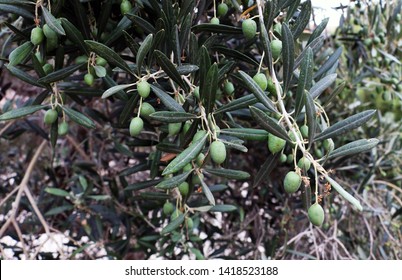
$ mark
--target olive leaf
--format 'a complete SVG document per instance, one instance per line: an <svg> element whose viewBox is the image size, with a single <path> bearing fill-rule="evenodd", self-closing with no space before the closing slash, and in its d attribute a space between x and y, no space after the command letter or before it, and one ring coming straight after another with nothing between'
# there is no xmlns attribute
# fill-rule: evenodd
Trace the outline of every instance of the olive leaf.
<svg viewBox="0 0 402 280"><path fill-rule="evenodd" d="M249 128L230 128L226 129L221 129L220 131L221 133L233 136L243 140L247 140L266 141L268 138L268 133L266 130Z"/></svg>
<svg viewBox="0 0 402 280"><path fill-rule="evenodd" d="M151 88L152 90L155 94L168 109L172 111L178 112L182 112L184 113L185 111L182 106L178 103L167 93L162 89L156 85L153 85L152 83Z"/></svg>
<svg viewBox="0 0 402 280"><path fill-rule="evenodd" d="M159 112L152 113L150 116L151 118L162 122L171 123L185 122L185 121L197 118L197 115L191 114L191 113L172 111L157 111Z"/></svg>
<svg viewBox="0 0 402 280"><path fill-rule="evenodd" d="M47 8L42 5L41 6L44 18L49 27L58 34L61 35L66 35L65 31L62 26L60 22L51 14Z"/></svg>
<svg viewBox="0 0 402 280"><path fill-rule="evenodd" d="M205 168L204 170L210 174L220 177L226 178L229 179L242 180L246 179L250 177L250 173L239 170L227 169L219 168Z"/></svg>
<svg viewBox="0 0 402 280"><path fill-rule="evenodd" d="M358 210L362 211L363 209L359 201L350 194L339 184L334 180L327 175L324 175L325 178L338 193L344 198L357 208Z"/></svg>
<svg viewBox="0 0 402 280"><path fill-rule="evenodd" d="M70 108L63 106L61 106L62 110L68 115L70 119L78 124L88 128L94 128L96 127L94 122L86 116L83 114Z"/></svg>
<svg viewBox="0 0 402 280"><path fill-rule="evenodd" d="M162 174L163 175L168 175L176 172L180 170L187 164L196 158L201 151L205 144L208 134L206 134L198 141L193 143L181 153L173 160L169 163L169 164L164 170Z"/></svg>
<svg viewBox="0 0 402 280"><path fill-rule="evenodd" d="M156 188L161 189L171 189L178 186L186 180L190 174L191 174L192 170L186 172L170 178L165 179L155 186Z"/></svg>
<svg viewBox="0 0 402 280"><path fill-rule="evenodd" d="M184 214L180 214L180 215L171 221L167 226L162 229L161 234L162 235L168 234L176 229L184 222L185 216Z"/></svg>
<svg viewBox="0 0 402 280"><path fill-rule="evenodd" d="M374 138L370 139L360 139L344 145L334 150L329 154L328 159L343 156L348 156L363 152L370 150L376 146L379 142L379 140Z"/></svg>
<svg viewBox="0 0 402 280"><path fill-rule="evenodd" d="M340 121L329 127L316 136L314 140L316 141L323 140L337 136L345 133L362 125L372 118L373 115L375 114L376 110L367 110L362 112L361 112Z"/></svg>
<svg viewBox="0 0 402 280"><path fill-rule="evenodd" d="M261 127L262 127L267 131L280 138L289 141L287 142L291 142L291 140L288 135L286 131L278 124L277 120L274 119L269 116L264 112L256 107L250 106L250 110L253 117Z"/></svg>
<svg viewBox="0 0 402 280"><path fill-rule="evenodd" d="M216 205L209 209L211 210L208 211L215 212L232 212L237 210L238 208L236 206L227 204L218 204L220 205Z"/></svg>
<svg viewBox="0 0 402 280"><path fill-rule="evenodd" d="M12 110L0 115L0 121L2 121L20 118L24 116L32 114L39 110L44 109L48 107L48 105L30 105L32 106L27 106Z"/></svg>
<svg viewBox="0 0 402 280"><path fill-rule="evenodd" d="M29 41L28 41L18 47L11 52L9 56L9 66L14 66L24 61L30 54L34 48L35 46Z"/></svg>

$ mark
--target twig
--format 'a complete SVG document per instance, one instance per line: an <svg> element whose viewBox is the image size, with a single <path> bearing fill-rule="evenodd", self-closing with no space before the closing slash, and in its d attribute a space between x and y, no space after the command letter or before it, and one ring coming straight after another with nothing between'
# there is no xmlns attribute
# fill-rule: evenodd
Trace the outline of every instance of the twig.
<svg viewBox="0 0 402 280"><path fill-rule="evenodd" d="M66 135L66 139L71 143L69 144L72 144L77 151L84 159L84 160L88 161L92 160L90 158L79 145L75 140L74 138L68 135Z"/></svg>

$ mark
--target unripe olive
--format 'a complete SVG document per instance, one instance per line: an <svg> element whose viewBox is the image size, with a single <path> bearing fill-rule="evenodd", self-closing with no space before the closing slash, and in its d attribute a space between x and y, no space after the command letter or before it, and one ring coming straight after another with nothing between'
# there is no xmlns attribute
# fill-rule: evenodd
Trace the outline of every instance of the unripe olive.
<svg viewBox="0 0 402 280"><path fill-rule="evenodd" d="M334 149L334 143L332 139L330 137L329 139L325 139L323 142L324 149L328 152L332 152Z"/></svg>
<svg viewBox="0 0 402 280"><path fill-rule="evenodd" d="M202 163L203 165L205 159L205 155L202 153L201 153L197 156L196 161L196 162L198 166L202 166Z"/></svg>
<svg viewBox="0 0 402 280"><path fill-rule="evenodd" d="M180 131L181 127L181 123L170 123L169 122L168 127L169 136L173 136L178 134Z"/></svg>
<svg viewBox="0 0 402 280"><path fill-rule="evenodd" d="M198 86L194 88L193 94L199 101L200 99L200 97L199 86Z"/></svg>
<svg viewBox="0 0 402 280"><path fill-rule="evenodd" d="M103 66L103 67L107 65L107 60L106 60L103 58L99 56L98 56L95 61L96 63L96 65Z"/></svg>
<svg viewBox="0 0 402 280"><path fill-rule="evenodd" d="M227 81L224 83L224 87L223 89L225 93L226 94L230 96L233 95L234 91L235 91L234 86L232 82Z"/></svg>
<svg viewBox="0 0 402 280"><path fill-rule="evenodd" d="M128 0L123 0L120 5L121 14L123 14L123 15L131 11L132 7L131 1L130 3Z"/></svg>
<svg viewBox="0 0 402 280"><path fill-rule="evenodd" d="M187 217L185 221L188 231L189 230L193 229L194 225L194 223L192 219L193 218Z"/></svg>
<svg viewBox="0 0 402 280"><path fill-rule="evenodd" d="M138 92L141 97L146 98L149 96L151 89L150 85L147 81L143 80L137 84L137 88Z"/></svg>
<svg viewBox="0 0 402 280"><path fill-rule="evenodd" d="M186 197L189 193L189 184L186 182L182 182L178 187L180 194L184 197Z"/></svg>
<svg viewBox="0 0 402 280"><path fill-rule="evenodd" d="M281 163L285 163L287 160L287 156L285 154L281 154L280 159L279 159Z"/></svg>
<svg viewBox="0 0 402 280"><path fill-rule="evenodd" d="M46 75L50 74L54 70L52 65L48 63L44 64L46 65L42 65L44 66L42 67Z"/></svg>
<svg viewBox="0 0 402 280"><path fill-rule="evenodd" d="M308 210L308 216L310 221L313 225L318 226L320 227L323 223L324 219L324 211L320 204L316 203L312 205L311 205Z"/></svg>
<svg viewBox="0 0 402 280"><path fill-rule="evenodd" d="M298 163L298 167L302 169L307 171L308 170L310 169L311 165L311 164L310 160L303 156L303 157L299 159Z"/></svg>
<svg viewBox="0 0 402 280"><path fill-rule="evenodd" d="M174 206L171 202L167 201L166 201L163 206L163 212L166 216L171 215L174 211L175 207Z"/></svg>
<svg viewBox="0 0 402 280"><path fill-rule="evenodd" d="M189 163L185 165L183 169L183 172L187 172L193 169L192 165L193 164Z"/></svg>
<svg viewBox="0 0 402 280"><path fill-rule="evenodd" d="M255 37L257 30L257 25L255 21L251 19L247 19L243 21L242 26L242 31L246 39L249 40Z"/></svg>
<svg viewBox="0 0 402 280"><path fill-rule="evenodd" d="M200 130L198 131L197 131L193 137L193 142L196 142L203 138L205 136L207 132L204 130Z"/></svg>
<svg viewBox="0 0 402 280"><path fill-rule="evenodd" d="M217 140L213 142L212 142L210 147L211 157L212 159L215 163L220 164L224 162L226 158L226 148L223 142Z"/></svg>
<svg viewBox="0 0 402 280"><path fill-rule="evenodd" d="M275 39L273 40L272 40L270 44L271 48L272 56L274 60L277 60L279 57L282 51L282 41Z"/></svg>
<svg viewBox="0 0 402 280"><path fill-rule="evenodd" d="M42 43L44 38L44 34L42 28L38 26L38 27L33 28L31 32L31 40L32 44L37 45L41 44Z"/></svg>
<svg viewBox="0 0 402 280"><path fill-rule="evenodd" d="M217 8L217 15L220 16L225 16L227 14L228 10L228 5L225 3L220 3Z"/></svg>
<svg viewBox="0 0 402 280"><path fill-rule="evenodd" d="M304 125L300 127L300 131L302 136L304 137L302 138L308 138L308 136L309 130L307 125Z"/></svg>
<svg viewBox="0 0 402 280"><path fill-rule="evenodd" d="M88 61L88 57L84 55L80 56L79 56L75 58L75 63L77 64L86 63Z"/></svg>
<svg viewBox="0 0 402 280"><path fill-rule="evenodd" d="M135 136L139 135L143 129L144 124L142 119L140 117L136 117L132 119L129 126L129 131L130 135L134 137Z"/></svg>
<svg viewBox="0 0 402 280"><path fill-rule="evenodd" d="M191 122L190 121L186 121L188 122L185 122L183 126L182 133L185 135L187 133L191 126Z"/></svg>
<svg viewBox="0 0 402 280"><path fill-rule="evenodd" d="M143 102L141 106L140 113L141 116L147 117L151 114L155 112L155 108L149 103L145 102Z"/></svg>
<svg viewBox="0 0 402 280"><path fill-rule="evenodd" d="M67 134L69 129L68 123L64 121L63 122L59 124L58 129L58 134L59 136L63 136Z"/></svg>
<svg viewBox="0 0 402 280"><path fill-rule="evenodd" d="M281 151L285 146L286 144L286 140L280 138L270 133L268 135L268 147L271 153L274 154Z"/></svg>
<svg viewBox="0 0 402 280"><path fill-rule="evenodd" d="M220 23L219 19L217 17L213 17L212 19L211 17L210 23L213 24L219 25Z"/></svg>
<svg viewBox="0 0 402 280"><path fill-rule="evenodd" d="M268 92L274 95L276 95L276 89L275 84L274 84L272 79L269 79L267 84L267 88Z"/></svg>
<svg viewBox="0 0 402 280"><path fill-rule="evenodd" d="M84 79L85 83L90 86L93 85L94 81L94 77L91 73L87 73L86 75L85 73Z"/></svg>
<svg viewBox="0 0 402 280"><path fill-rule="evenodd" d="M50 28L48 24L44 24L43 27L43 32L46 37L47 38L49 39L53 38L57 38L57 34L54 30Z"/></svg>
<svg viewBox="0 0 402 280"><path fill-rule="evenodd" d="M294 193L299 189L302 180L300 175L297 173L293 171L291 171L287 173L284 179L284 188L287 193Z"/></svg>
<svg viewBox="0 0 402 280"><path fill-rule="evenodd" d="M57 119L58 118L58 114L57 110L53 109L48 109L50 110L47 110L44 116L44 120L43 118L45 124L50 124L54 123Z"/></svg>
<svg viewBox="0 0 402 280"><path fill-rule="evenodd" d="M289 164L293 162L294 158L293 154L289 154L287 157L286 163L287 162Z"/></svg>
<svg viewBox="0 0 402 280"><path fill-rule="evenodd" d="M262 73L257 73L253 78L254 81L258 84L260 88L264 91L266 90L268 85L268 81L266 75Z"/></svg>
<svg viewBox="0 0 402 280"><path fill-rule="evenodd" d="M58 39L58 37L54 37L56 38L47 38L46 41L46 51L49 52L57 48L59 44Z"/></svg>

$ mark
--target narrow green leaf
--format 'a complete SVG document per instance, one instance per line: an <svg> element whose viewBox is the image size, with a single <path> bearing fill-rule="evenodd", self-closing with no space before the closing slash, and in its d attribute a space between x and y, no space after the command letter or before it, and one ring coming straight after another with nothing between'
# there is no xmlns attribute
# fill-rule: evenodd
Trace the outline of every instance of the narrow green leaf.
<svg viewBox="0 0 402 280"><path fill-rule="evenodd" d="M297 10L298 6L299 7L301 0L293 0L288 2L292 3L290 4L286 14L286 22L290 22L289 21L294 15Z"/></svg>
<svg viewBox="0 0 402 280"><path fill-rule="evenodd" d="M249 150L243 144L242 146L242 141L239 139L237 140L236 140L237 138L229 140L226 140L222 138L218 138L229 148L230 148L238 150L242 152L246 152ZM240 144L238 140L240 140L241 142Z"/></svg>
<svg viewBox="0 0 402 280"><path fill-rule="evenodd" d="M328 17L324 19L323 19L321 23L317 26L309 38L307 45L308 45L313 41L320 36L325 29L328 23L329 19L329 17Z"/></svg>
<svg viewBox="0 0 402 280"><path fill-rule="evenodd" d="M316 121L316 110L313 98L311 96L308 91L305 91L306 109L306 117L307 121L308 131L309 149L310 148L313 142L315 134L317 122Z"/></svg>
<svg viewBox="0 0 402 280"><path fill-rule="evenodd" d="M109 62L110 64L115 65L123 70L127 71L129 73L133 74L130 68L124 60L113 50L107 46L95 41L87 40L84 41L89 48L91 50Z"/></svg>
<svg viewBox="0 0 402 280"><path fill-rule="evenodd" d="M295 54L294 45L294 39L290 30L287 24L283 24L282 27L282 38L283 46L282 50L283 72L283 87L285 94L288 90L288 88L293 74L294 64L294 52Z"/></svg>
<svg viewBox="0 0 402 280"><path fill-rule="evenodd" d="M278 121L274 119L269 116L264 112L257 108L252 106L250 106L250 110L253 117L257 122L260 126L270 133L280 138L288 141L291 142L291 140L288 135L286 131L276 122Z"/></svg>
<svg viewBox="0 0 402 280"><path fill-rule="evenodd" d="M123 90L132 86L134 85L132 84L125 84L123 85L117 85L110 88L103 93L102 96L103 99L109 97L118 92L121 90Z"/></svg>
<svg viewBox="0 0 402 280"><path fill-rule="evenodd" d="M339 47L327 60L319 69L314 75L314 79L318 77L319 77L326 72L337 62L339 58L342 53L343 49L342 47Z"/></svg>
<svg viewBox="0 0 402 280"><path fill-rule="evenodd" d="M301 67L296 94L295 111L294 115L297 117L300 113L304 105L305 101L305 96L304 94L305 90L309 90L311 87L313 79L313 70L314 66L313 62L313 53L311 48L309 47L305 56L302 62Z"/></svg>
<svg viewBox="0 0 402 280"><path fill-rule="evenodd" d="M35 46L29 41L28 41L18 47L11 52L9 56L9 66L14 66L24 61L30 54L34 48Z"/></svg>
<svg viewBox="0 0 402 280"><path fill-rule="evenodd" d="M165 179L158 184L157 183L156 188L161 189L170 189L174 188L178 186L185 181L192 172L192 170L187 172L186 172L170 178Z"/></svg>
<svg viewBox="0 0 402 280"><path fill-rule="evenodd" d="M107 88L111 88L118 85L117 84L109 75L107 75L103 78L102 79L104 83ZM125 91L121 90L116 93L116 97L122 100L127 101L129 98Z"/></svg>
<svg viewBox="0 0 402 280"><path fill-rule="evenodd" d="M168 234L169 233L173 231L179 227L184 222L185 216L184 214L180 214L179 216L170 222L167 226L162 229L161 234L162 235Z"/></svg>
<svg viewBox="0 0 402 280"><path fill-rule="evenodd" d="M51 188L49 187L44 189L47 193L57 196L65 197L69 197L70 195L70 193L62 189L56 188Z"/></svg>
<svg viewBox="0 0 402 280"><path fill-rule="evenodd" d="M273 169L277 167L277 163L280 156L280 153L276 153L274 154L270 154L256 175L254 179L253 187L256 187L269 178L269 176Z"/></svg>
<svg viewBox="0 0 402 280"><path fill-rule="evenodd" d="M212 49L213 50L226 56L226 57L230 57L234 58L239 61L243 61L257 67L259 66L259 64L256 60L251 57L250 57L243 53L232 48L229 48L225 46L217 45L218 46L213 46Z"/></svg>
<svg viewBox="0 0 402 280"><path fill-rule="evenodd" d="M200 87L201 89L205 87L207 82L207 74L211 66L211 61L210 56L208 50L205 45L202 45L201 49L200 50L199 58L200 72L199 70L200 78ZM204 97L202 96L203 92L201 90L200 95L200 97L203 101Z"/></svg>
<svg viewBox="0 0 402 280"><path fill-rule="evenodd" d="M334 83L337 77L337 74L331 74L324 77L311 87L310 92L311 97L314 99L318 98L326 89Z"/></svg>
<svg viewBox="0 0 402 280"><path fill-rule="evenodd" d="M324 107L331 103L331 102L338 94L342 92L345 87L346 83L346 81L344 81L336 87L330 95L325 101L323 104L323 108Z"/></svg>
<svg viewBox="0 0 402 280"><path fill-rule="evenodd" d="M334 158L344 156L348 156L368 151L375 147L379 142L379 140L374 138L370 139L363 139L357 140L342 146L334 150L329 154L328 158Z"/></svg>
<svg viewBox="0 0 402 280"><path fill-rule="evenodd" d="M136 63L139 76L140 74L141 76L142 66L143 62L152 45L153 38L153 34L149 34L144 40L140 46L137 53L136 58Z"/></svg>
<svg viewBox="0 0 402 280"><path fill-rule="evenodd" d="M253 95L249 94L236 99L222 106L213 112L216 114L234 111L240 109L247 108L251 105L253 105L258 102L257 98Z"/></svg>
<svg viewBox="0 0 402 280"><path fill-rule="evenodd" d="M205 111L207 115L213 111L213 109L215 102L216 97L216 93L218 86L218 67L216 63L214 63L210 68L207 74L207 81L208 81L204 87L200 89L200 92L203 99L203 103L205 108Z"/></svg>
<svg viewBox="0 0 402 280"><path fill-rule="evenodd" d="M204 181L202 179L201 181L201 186L203 194L205 195L210 204L211 205L215 206L215 200L213 195L211 191Z"/></svg>
<svg viewBox="0 0 402 280"><path fill-rule="evenodd" d="M70 108L63 106L62 105L62 110L68 115L70 119L78 124L88 128L94 128L96 127L94 122L86 116L83 114Z"/></svg>
<svg viewBox="0 0 402 280"><path fill-rule="evenodd" d="M240 70L239 73L242 79L245 83L246 85L258 100L268 109L273 112L277 112L272 102L268 97L267 95L251 77L246 73Z"/></svg>
<svg viewBox="0 0 402 280"><path fill-rule="evenodd" d="M311 43L306 46L296 59L294 65L294 70L299 67L300 64L306 54L307 54L308 48L311 48L313 52L314 53L315 53L319 50L320 50L324 42L324 36L320 36L312 41Z"/></svg>
<svg viewBox="0 0 402 280"><path fill-rule="evenodd" d="M151 86L152 90L166 107L167 108L172 111L178 112L182 112L184 113L185 111L182 106L178 103L167 93L163 90L157 86L152 84Z"/></svg>
<svg viewBox="0 0 402 280"><path fill-rule="evenodd" d="M105 43L105 45L109 46L114 42L121 36L123 31L130 28L132 25L132 21L126 17L124 16L120 21L117 26L113 31L108 38Z"/></svg>
<svg viewBox="0 0 402 280"><path fill-rule="evenodd" d="M30 20L32 20L34 19L34 15L26 9L23 8L19 6L17 6L6 4L0 4L0 11L2 11L6 13L12 13L21 16Z"/></svg>
<svg viewBox="0 0 402 280"><path fill-rule="evenodd" d="M227 169L219 168L205 168L204 170L209 173L216 176L221 177L228 178L226 179L242 180L246 179L250 177L250 173L239 170Z"/></svg>
<svg viewBox="0 0 402 280"><path fill-rule="evenodd" d="M195 72L199 70L199 67L197 65L189 64L182 64L176 68L180 75L187 75Z"/></svg>
<svg viewBox="0 0 402 280"><path fill-rule="evenodd" d="M372 118L371 117L375 114L376 110L368 110L361 112L340 121L329 127L316 136L314 140L317 141L335 137L345 133L362 125Z"/></svg>
<svg viewBox="0 0 402 280"><path fill-rule="evenodd" d="M47 8L41 5L43 15L46 22L53 31L60 35L66 35L65 31L59 21L49 12Z"/></svg>
<svg viewBox="0 0 402 280"><path fill-rule="evenodd" d="M35 112L48 107L48 105L32 105L30 106L22 107L3 113L5 114L0 115L0 121L15 119L28 115L35 113Z"/></svg>
<svg viewBox="0 0 402 280"><path fill-rule="evenodd" d="M136 15L130 13L126 13L125 16L129 18L132 22L136 24L139 28L147 33L152 34L156 33L154 32L156 31L154 26L150 24L147 20L140 17Z"/></svg>
<svg viewBox="0 0 402 280"><path fill-rule="evenodd" d="M326 179L331 185L339 194L353 205L359 210L362 211L363 209L359 201L350 194L341 186L334 180L327 175L323 175Z"/></svg>
<svg viewBox="0 0 402 280"><path fill-rule="evenodd" d="M35 78L31 76L24 71L14 66L8 65L7 64L7 69L9 70L11 74L17 77L21 80L32 85L40 87L44 87L45 86L37 82L38 81L37 78Z"/></svg>
<svg viewBox="0 0 402 280"><path fill-rule="evenodd" d="M53 72L43 77L38 80L39 83L48 84L59 81L63 80L63 79L68 77L83 66L84 65L87 63L79 63L81 64L72 65Z"/></svg>
<svg viewBox="0 0 402 280"><path fill-rule="evenodd" d="M203 23L205 24L200 24L192 26L192 30L194 33L207 32L217 33L228 34L242 34L242 29L237 27L221 24L217 25L208 23Z"/></svg>
<svg viewBox="0 0 402 280"><path fill-rule="evenodd" d="M67 38L71 40L73 42L89 57L89 53L87 47L84 42L84 38L81 32L69 21L65 18L61 18L61 22L64 29L66 33Z"/></svg>
<svg viewBox="0 0 402 280"><path fill-rule="evenodd" d="M119 124L121 125L125 125L133 115L133 112L138 103L140 99L140 96L137 94L133 94L135 95L131 95L129 99L126 101L123 109L119 117Z"/></svg>
<svg viewBox="0 0 402 280"><path fill-rule="evenodd" d="M266 65L272 65L272 52L271 50L269 36L267 31L265 25L261 25L260 27L261 27L260 35L264 52L264 61ZM271 67L268 67L269 72L271 72ZM268 1L271 2L272 4L272 1Z"/></svg>
<svg viewBox="0 0 402 280"><path fill-rule="evenodd" d="M168 175L176 172L180 170L188 163L195 159L201 151L205 144L208 134L205 134L203 138L196 142L194 142L174 159L168 165L163 172L162 175Z"/></svg>
<svg viewBox="0 0 402 280"><path fill-rule="evenodd" d="M300 36L308 24L310 20L312 9L311 1L309 0L303 2L301 5L300 9L301 11L294 24L292 30L293 36L295 41L299 36Z"/></svg>
<svg viewBox="0 0 402 280"><path fill-rule="evenodd" d="M220 131L221 133L233 136L243 140L267 141L268 137L268 133L266 130L249 128L230 128L228 129L221 129Z"/></svg>
<svg viewBox="0 0 402 280"><path fill-rule="evenodd" d="M171 79L182 87L185 91L189 90L188 86L182 79L176 68L176 67L168 58L164 53L158 50L154 50L154 54L158 63L165 72Z"/></svg>
<svg viewBox="0 0 402 280"><path fill-rule="evenodd" d="M46 72L45 74L42 63L40 62L35 53L31 53L31 57L32 65L35 71L39 77L40 78L46 76Z"/></svg>
<svg viewBox="0 0 402 280"><path fill-rule="evenodd" d="M157 185L161 180L162 179L158 179L156 180L152 180L142 181L137 183L131 184L124 188L125 191L136 191L141 190ZM161 198L161 194L159 193L155 193L155 197L158 199L160 199ZM168 196L162 196L162 199L165 198L165 199L170 197ZM146 196L148 195L144 195L147 197L151 196L152 198L152 195ZM164 193L163 195L165 195Z"/></svg>
<svg viewBox="0 0 402 280"><path fill-rule="evenodd" d="M233 205L225 204L214 205L210 210L212 212L232 212L237 210L237 207Z"/></svg>
<svg viewBox="0 0 402 280"><path fill-rule="evenodd" d="M161 111L160 111L153 113L149 116L152 118L159 121L168 123L172 123L185 122L185 121L197 118L197 116L193 114L184 112Z"/></svg>
<svg viewBox="0 0 402 280"><path fill-rule="evenodd" d="M125 38L126 42L134 57L136 56L140 47L140 45L134 40L132 36L131 36L125 31L123 31L123 34Z"/></svg>
<svg viewBox="0 0 402 280"><path fill-rule="evenodd" d="M44 214L44 216L53 216L67 211L75 209L73 205L64 205L62 206L56 207L51 209Z"/></svg>

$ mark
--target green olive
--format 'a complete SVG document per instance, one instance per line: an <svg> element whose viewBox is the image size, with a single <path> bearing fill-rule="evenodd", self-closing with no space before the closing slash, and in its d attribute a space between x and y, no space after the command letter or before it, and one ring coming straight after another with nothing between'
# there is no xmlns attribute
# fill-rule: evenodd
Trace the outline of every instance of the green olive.
<svg viewBox="0 0 402 280"><path fill-rule="evenodd" d="M217 140L213 142L212 142L210 147L211 157L214 162L218 164L222 164L225 161L226 157L226 148L223 142Z"/></svg>
<svg viewBox="0 0 402 280"><path fill-rule="evenodd" d="M295 193L299 188L301 184L302 179L300 175L297 173L293 171L291 171L287 173L284 179L284 188L287 193Z"/></svg>
<svg viewBox="0 0 402 280"><path fill-rule="evenodd" d="M44 39L44 35L43 30L40 26L33 28L31 32L31 40L32 44L37 45L41 44L42 43Z"/></svg>
<svg viewBox="0 0 402 280"><path fill-rule="evenodd" d="M129 130L130 135L134 137L135 136L139 135L143 129L144 124L143 121L140 117L136 117L132 119L130 123Z"/></svg>

